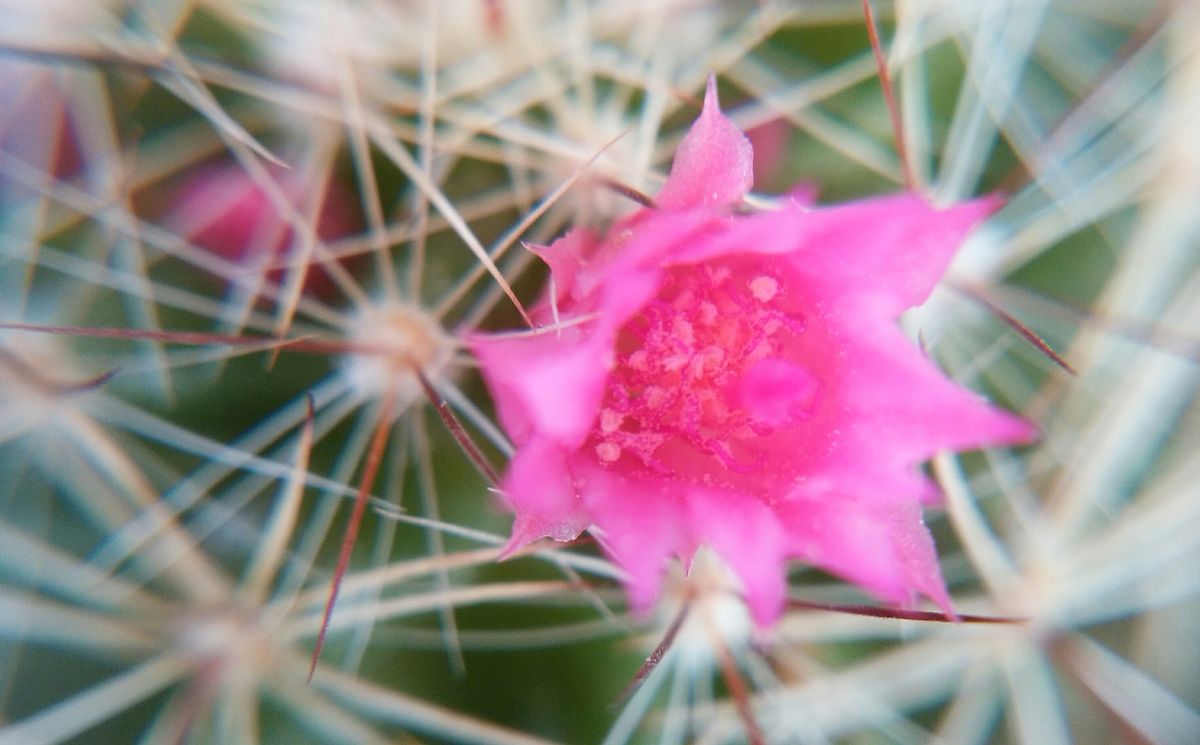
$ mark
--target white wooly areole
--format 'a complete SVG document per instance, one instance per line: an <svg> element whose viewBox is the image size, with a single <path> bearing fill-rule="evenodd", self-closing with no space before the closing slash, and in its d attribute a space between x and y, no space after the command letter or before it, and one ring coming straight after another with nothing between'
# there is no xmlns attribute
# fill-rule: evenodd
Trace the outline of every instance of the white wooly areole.
<svg viewBox="0 0 1200 745"><path fill-rule="evenodd" d="M416 371L420 370L429 380L436 381L446 375L453 360L457 344L426 311L416 306L397 302L366 307L350 321L347 331L348 344L352 351L343 355L340 362L341 372L353 392L363 398L382 398L390 392L396 399L395 410L402 410L424 394Z"/></svg>

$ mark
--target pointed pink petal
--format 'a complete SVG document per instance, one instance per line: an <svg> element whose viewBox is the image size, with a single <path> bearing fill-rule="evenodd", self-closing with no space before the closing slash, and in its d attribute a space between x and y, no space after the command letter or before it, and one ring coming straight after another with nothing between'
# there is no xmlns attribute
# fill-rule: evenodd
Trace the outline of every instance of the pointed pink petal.
<svg viewBox="0 0 1200 745"><path fill-rule="evenodd" d="M711 207L723 207L739 203L753 186L753 151L749 140L720 110L717 96L715 76L709 76L702 112L677 149L670 175L656 199L659 209L676 210L702 206Z"/></svg>
<svg viewBox="0 0 1200 745"><path fill-rule="evenodd" d="M813 289L821 288L831 295L843 299L846 293L872 295L875 306L894 317L904 310L922 304L945 272L951 260L971 230L1001 204L999 198L989 197L943 209L935 208L915 194L872 199L813 211L806 227L806 245L792 257L794 264L812 280Z"/></svg>
<svg viewBox="0 0 1200 745"><path fill-rule="evenodd" d="M799 500L780 506L783 524L787 526L789 545L800 558L858 584L886 601L901 604L912 604L916 594L926 595L948 612L952 612L932 540L916 504L900 502L881 506L865 504L839 491L831 491L822 495Z"/></svg>
<svg viewBox="0 0 1200 745"><path fill-rule="evenodd" d="M661 280L658 271L643 271L632 266L620 274L621 281L606 283L589 299L594 305L579 308L563 316L565 321L580 315L595 317L583 324L523 337L471 336L468 342L480 365L480 370L494 398L501 423L518 446L534 434L550 439L567 448L578 447L586 437L596 418L613 361L613 348L618 330L658 289ZM540 318L548 313L540 307L536 315Z"/></svg>
<svg viewBox="0 0 1200 745"><path fill-rule="evenodd" d="M976 394L945 377L932 363L897 330L888 329L871 344L849 348L843 375L845 409L870 431L864 436L876 443L891 443L891 454L901 462L924 460L941 450L967 450L990 445L1027 443L1037 435L1036 428L1018 417L991 406Z"/></svg>
<svg viewBox="0 0 1200 745"><path fill-rule="evenodd" d="M565 447L578 447L592 427L604 390L612 357L611 334L595 334L580 328L566 328L559 335L552 332L533 337L513 338L475 336L469 340L471 347L480 364L480 369L496 403L500 422L519 447L534 434L559 442Z"/></svg>
<svg viewBox="0 0 1200 745"><path fill-rule="evenodd" d="M503 482L504 498L516 514L511 536L502 556L507 555L534 540L544 537L562 541L574 539L588 526L590 520L585 513L571 473L568 468L566 453L554 443L536 437L521 447L514 456Z"/></svg>
<svg viewBox="0 0 1200 745"><path fill-rule="evenodd" d="M783 609L786 594L785 535L773 511L748 495L698 487L681 481L605 467L584 452L572 457L572 469L577 475L586 509L594 520L594 530L605 549L626 574L625 581L633 607L641 612L649 608L659 595L668 562L676 557L688 564L701 544L711 547L740 579L747 604L763 626L774 620Z"/></svg>
<svg viewBox="0 0 1200 745"><path fill-rule="evenodd" d="M583 501L592 519L592 531L608 554L625 574L625 583L632 607L639 612L648 611L659 596L668 559L681 553L691 554L695 547L688 544L686 529L679 517L684 497L677 484L661 479L628 473L602 466L591 453L581 452L572 457L572 467L577 476Z"/></svg>
<svg viewBox="0 0 1200 745"><path fill-rule="evenodd" d="M738 219L724 230L707 234L674 245L668 259L671 263L695 263L740 253L782 255L804 278L803 283L814 300L829 299L843 304L847 294L860 296L853 302L870 304L871 310L894 316L925 301L970 231L1001 204L998 198L985 198L944 209L934 208L917 195L900 195L863 200L838 206L807 209L796 204Z"/></svg>
<svg viewBox="0 0 1200 745"><path fill-rule="evenodd" d="M760 626L766 627L782 614L787 596L785 532L776 513L755 497L744 494L692 488L687 505L688 518L697 542L711 547L741 581L745 600L753 616Z"/></svg>
<svg viewBox="0 0 1200 745"><path fill-rule="evenodd" d="M523 245L544 261L549 266L556 294L555 298L556 302L561 302L572 295L576 287L576 277L586 262L596 242L596 237L586 230L573 229L547 246L527 243Z"/></svg>

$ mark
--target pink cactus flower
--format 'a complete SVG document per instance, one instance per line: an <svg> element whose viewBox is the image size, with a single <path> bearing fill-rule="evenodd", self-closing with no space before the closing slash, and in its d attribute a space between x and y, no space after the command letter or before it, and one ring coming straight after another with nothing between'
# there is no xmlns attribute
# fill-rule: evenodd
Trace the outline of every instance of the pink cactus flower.
<svg viewBox="0 0 1200 745"><path fill-rule="evenodd" d="M839 575L888 602L910 604L923 594L949 613L952 609L921 507L937 499L937 489L922 474L918 465L937 451L1027 441L1034 428L947 379L897 328L896 317L926 299L969 230L998 205L990 198L939 210L911 193L817 209L793 200L779 209L751 214L735 210L752 185L752 147L744 135L720 111L712 79L701 114L680 146L657 203L617 223L602 237L578 229L536 252L550 265L552 289L535 310L535 321L561 325L536 335L478 335L471 342L501 421L517 447L501 487L515 518L509 552L543 537L569 541L587 529L624 571L632 606L645 610L657 599L668 561L677 556L687 563L702 544L716 552L740 580L746 602L759 625L770 625L786 606L786 564L796 558Z"/></svg>

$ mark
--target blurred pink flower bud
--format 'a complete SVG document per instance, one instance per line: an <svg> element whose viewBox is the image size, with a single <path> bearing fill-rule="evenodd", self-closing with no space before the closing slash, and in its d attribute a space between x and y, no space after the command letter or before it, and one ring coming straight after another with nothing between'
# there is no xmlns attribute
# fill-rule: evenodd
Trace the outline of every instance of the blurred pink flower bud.
<svg viewBox="0 0 1200 745"><path fill-rule="evenodd" d="M245 264L249 270L262 266L278 267L292 259L289 252L296 250L293 232L264 189L237 164L223 163L206 167L195 173L172 197L169 221L173 230L197 245L225 259ZM270 168L268 172L303 219L310 220L312 216L304 214L305 205L314 203L314 188L326 189L315 234L322 240L330 240L351 234L359 228L358 209L353 197L335 181L312 186L305 183L294 173L280 168ZM329 274L318 266L309 266L305 280L305 290L319 296L328 297L334 293L335 285ZM277 268L264 272L271 282L281 282L285 270Z"/></svg>

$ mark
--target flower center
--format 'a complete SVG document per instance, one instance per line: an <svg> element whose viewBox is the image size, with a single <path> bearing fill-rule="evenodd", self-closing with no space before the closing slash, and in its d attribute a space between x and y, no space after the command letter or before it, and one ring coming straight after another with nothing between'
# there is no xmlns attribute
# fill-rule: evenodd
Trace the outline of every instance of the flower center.
<svg viewBox="0 0 1200 745"><path fill-rule="evenodd" d="M703 454L720 472L753 473L764 467L768 454L757 445L763 436L807 417L819 388L816 378L794 359L806 321L778 278L764 268L762 261L743 260L677 268L670 270L660 294L622 329L617 342L616 363L594 435L594 452L601 462L612 464L628 455L654 471L667 474L710 470L697 463L697 454Z"/></svg>

